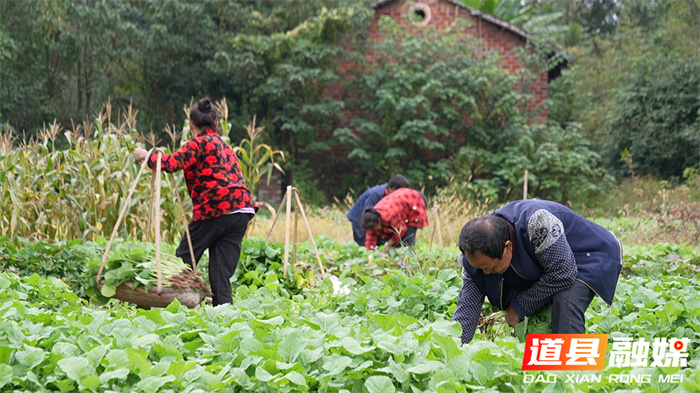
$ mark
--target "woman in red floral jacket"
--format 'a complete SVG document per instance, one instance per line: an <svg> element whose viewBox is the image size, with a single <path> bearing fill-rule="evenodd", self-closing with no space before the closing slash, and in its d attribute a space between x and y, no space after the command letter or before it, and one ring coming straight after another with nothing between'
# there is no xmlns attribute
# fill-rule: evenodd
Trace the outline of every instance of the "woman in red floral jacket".
<svg viewBox="0 0 700 393"><path fill-rule="evenodd" d="M407 188L401 188L384 197L373 207L364 210L361 220L362 226L366 233L365 246L368 251L377 247L377 241L379 237L389 239L385 245L385 253L389 251L394 245L414 245L417 228L429 226L426 208L426 201L420 192Z"/></svg>
<svg viewBox="0 0 700 393"><path fill-rule="evenodd" d="M195 259L198 263L205 249L209 249L209 279L212 292L213 305L232 303L231 278L235 271L240 255L242 243L248 224L258 209L250 194L239 166L237 156L230 146L222 140L218 133L217 113L209 98L202 98L190 109L189 126L193 138L189 141L176 153L162 155L161 170L167 172L184 171L188 191L193 202L193 215L188 226L192 242ZM175 253L186 263L192 264L187 239L184 235ZM148 154L146 150L138 148L133 151L136 164L141 164L146 158ZM154 170L157 162L157 155L151 155L147 166Z"/></svg>

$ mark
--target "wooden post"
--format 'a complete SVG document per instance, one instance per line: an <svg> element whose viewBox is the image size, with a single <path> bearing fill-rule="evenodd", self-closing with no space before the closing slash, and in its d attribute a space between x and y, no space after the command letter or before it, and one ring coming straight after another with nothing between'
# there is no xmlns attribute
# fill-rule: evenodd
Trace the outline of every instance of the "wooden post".
<svg viewBox="0 0 700 393"><path fill-rule="evenodd" d="M294 189L297 204L297 208L301 211L302 216L304 219L308 232L310 240L314 248L317 259L321 273L321 276L324 280L326 277L319 251L313 238L313 235L307 218L303 209L303 206L300 200L297 189Z"/></svg>
<svg viewBox="0 0 700 393"><path fill-rule="evenodd" d="M524 175L523 194L523 199L527 199L528 189L528 170L529 169L525 168Z"/></svg>
<svg viewBox="0 0 700 393"><path fill-rule="evenodd" d="M296 258L298 238L298 227L299 209L298 207L300 203L298 201L297 190L295 187L293 190L294 194L297 199L297 207L295 207L294 212L293 246L292 251L292 270L296 264Z"/></svg>
<svg viewBox="0 0 700 393"><path fill-rule="evenodd" d="M291 203L292 187L291 185L289 185L286 192L287 196L286 214L285 221L285 244L284 249L283 272L283 276L287 278L288 258L289 252L290 230Z"/></svg>
<svg viewBox="0 0 700 393"><path fill-rule="evenodd" d="M298 215L300 212L305 222L309 237L314 249L321 273L322 278L326 279L325 270L317 246L313 238L313 234L298 194L298 190L290 185L288 186L279 209L276 213L267 238L268 242L278 216L286 200L286 211L285 246L284 255L283 276L286 277L289 263L289 255L291 208L292 198L295 198L296 204L295 211L292 255L293 266L296 261L296 255L298 236Z"/></svg>
<svg viewBox="0 0 700 393"><path fill-rule="evenodd" d="M282 207L285 206L286 200L288 198L288 194L286 192L283 197L279 207L275 213L271 226L266 239L266 242L269 242L270 237L280 213L282 211Z"/></svg>
<svg viewBox="0 0 700 393"><path fill-rule="evenodd" d="M438 243L441 249L443 248L443 243L441 231L441 225L439 215L439 207L435 205L435 211L436 225L438 237Z"/></svg>

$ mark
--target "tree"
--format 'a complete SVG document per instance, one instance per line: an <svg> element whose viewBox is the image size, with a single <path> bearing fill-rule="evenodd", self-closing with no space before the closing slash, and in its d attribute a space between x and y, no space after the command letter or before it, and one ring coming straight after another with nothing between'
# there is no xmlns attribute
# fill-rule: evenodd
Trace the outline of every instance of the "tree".
<svg viewBox="0 0 700 393"><path fill-rule="evenodd" d="M694 2L679 0L664 2L646 2L635 0L628 0L619 4L619 22L614 32L605 36L591 37L587 44L574 49L577 54L576 66L567 71L553 86L554 96L565 97L570 106L560 105L554 113L565 116L558 119L561 123L578 122L584 124L583 135L591 140L593 148L601 153L603 163L618 174L626 174L627 168L619 159L627 148L632 155L635 173L655 174L667 178L681 175L684 166L696 166L698 161L694 131L697 114L697 101L700 90L696 75L698 64L697 48L700 44L700 7ZM558 89L557 85L575 86L568 91Z"/></svg>
<svg viewBox="0 0 700 393"><path fill-rule="evenodd" d="M39 1L17 2L0 1L0 17L5 22L0 25L0 119L4 122L9 122L18 132L37 126L43 121L49 121L49 116L60 112L50 108L51 102L47 102L47 87L56 81L57 75L48 66L49 61L57 62L56 53L48 51L46 40L50 38L45 27L51 19L46 15L47 11ZM26 15L36 15L32 18L27 18Z"/></svg>
<svg viewBox="0 0 700 393"><path fill-rule="evenodd" d="M47 0L32 0L17 2L0 2L0 17L9 23L3 24L1 36L6 48L1 58L0 77L3 83L0 89L0 115L20 131L32 132L43 124L57 119L61 124L70 124L72 119L80 122L89 117L106 102L111 92L110 87L114 70L113 58L121 59L118 52L122 35L118 30L123 3L104 0L89 1Z"/></svg>
<svg viewBox="0 0 700 393"><path fill-rule="evenodd" d="M539 2L534 2L530 3L519 0L459 0L464 4L473 9L488 13L522 28L530 34L547 40L550 44L557 43L560 39L559 37L568 30L567 26L563 25L558 22L562 16L562 12L553 10L542 6Z"/></svg>
<svg viewBox="0 0 700 393"><path fill-rule="evenodd" d="M492 156L508 146L517 146L528 119L526 110L531 97L527 84L532 72L525 67L515 74L499 67L499 56L493 52L477 57L473 37L464 34L463 26L454 26L441 32L431 27L414 33L389 18L381 18L380 23L384 39L376 43L369 49L373 60L356 69L348 81L350 95L346 101L348 112L356 114L350 125L336 130L334 135L338 142L348 148L347 160L337 162L338 168L350 168L358 177L347 177L344 189L382 180L389 173L403 173L415 183L431 188L445 183L459 171L461 178L488 178L494 174L488 164ZM464 162L460 156L465 150L469 156L471 173L466 174L457 163ZM501 192L510 185L504 183ZM336 172L348 173L341 169Z"/></svg>
<svg viewBox="0 0 700 393"><path fill-rule="evenodd" d="M534 4L524 4L519 0L461 0L462 3L471 8L489 13L501 19L517 25L522 25L535 8Z"/></svg>
<svg viewBox="0 0 700 393"><path fill-rule="evenodd" d="M348 1L330 0L322 2L263 2L264 6L250 11L253 21L246 30L227 35L208 67L219 75L225 75L230 80L220 92L230 98L233 122L238 118L250 119L255 113L270 133L271 144L288 153L286 180L292 182L307 195L313 195L319 184L329 186L339 177L327 166L319 166L317 162L327 162L331 145L327 138L340 121L344 104L343 98L327 95L328 89L340 83L339 65L349 56L358 56L357 38L366 28L372 15L366 1ZM290 18L283 17L285 9L290 11ZM325 199L324 195L316 197Z"/></svg>
<svg viewBox="0 0 700 393"><path fill-rule="evenodd" d="M618 93L615 100L616 106L611 115L610 130L614 130L617 135L617 151L622 152L627 148L632 155L635 173L639 175L650 174L657 175L665 179L673 177L680 178L686 168L697 166L700 161L700 57L674 51L664 52L646 58L638 59L631 71L630 83Z"/></svg>

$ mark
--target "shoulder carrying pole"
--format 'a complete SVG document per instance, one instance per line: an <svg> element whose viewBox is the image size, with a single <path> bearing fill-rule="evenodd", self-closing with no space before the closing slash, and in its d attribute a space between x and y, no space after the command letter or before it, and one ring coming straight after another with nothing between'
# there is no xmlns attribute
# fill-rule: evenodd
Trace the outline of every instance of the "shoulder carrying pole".
<svg viewBox="0 0 700 393"><path fill-rule="evenodd" d="M147 166L148 161L153 150L151 149L144 160L138 173L129 191L126 199L118 218L106 247L96 279L97 284L100 284L101 275L104 269L105 264L112 245L122 221L129 206L134 192L142 174Z"/></svg>
<svg viewBox="0 0 700 393"><path fill-rule="evenodd" d="M160 226L161 216L160 200L161 198L161 167L162 157L164 153L162 149L158 148L152 148L148 153L129 191L126 199L106 247L96 279L97 284L100 284L101 275L104 270L105 264L117 233L132 199L133 194L143 172L147 166L151 155L155 152L158 154L155 172L151 184L151 191L149 201L149 214L146 231L146 241L148 241L150 233L151 213L155 207L155 217L154 222L155 228L155 253L157 273L157 292L159 295L162 291L162 278L160 253L161 245L161 230ZM189 229L186 221L185 226L185 230L192 262L192 269L196 271L196 264ZM184 219L187 220L182 202L177 188L177 184L174 175L172 179L174 193Z"/></svg>

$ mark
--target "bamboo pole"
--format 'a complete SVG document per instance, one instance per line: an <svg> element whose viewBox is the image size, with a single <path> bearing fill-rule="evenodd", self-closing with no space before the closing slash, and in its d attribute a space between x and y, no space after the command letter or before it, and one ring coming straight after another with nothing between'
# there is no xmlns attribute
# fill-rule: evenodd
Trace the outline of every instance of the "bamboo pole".
<svg viewBox="0 0 700 393"><path fill-rule="evenodd" d="M154 201L155 209L154 225L155 229L155 256L157 271L157 293L162 294L162 283L161 260L161 238L160 225L161 211L160 207L161 191L161 183L160 179L161 173L161 161L163 153L162 151L157 154L156 173L156 181Z"/></svg>
<svg viewBox="0 0 700 393"><path fill-rule="evenodd" d="M295 207L294 212L294 219L293 238L292 261L292 268L293 270L296 265L297 244L298 242L298 225L299 211L298 207ZM294 190L296 196L296 188L292 189Z"/></svg>
<svg viewBox="0 0 700 393"><path fill-rule="evenodd" d="M301 202L298 194L298 190L294 189L295 190L294 194L297 202L297 206L300 210L308 231L309 237L312 243L317 259L321 273L322 280L326 278L325 271L323 267L323 264L321 260L319 251L313 238L313 234L309 225L308 220L303 209L303 206Z"/></svg>
<svg viewBox="0 0 700 393"><path fill-rule="evenodd" d="M280 213L282 210L283 206L285 206L286 200L288 198L288 194L286 193L285 193L282 199L279 207L275 213L271 226L266 239L266 242L269 242L270 237Z"/></svg>
<svg viewBox="0 0 700 393"><path fill-rule="evenodd" d="M161 220L162 216L161 207L161 178L162 174L161 165L164 152L159 148L154 148L147 152L146 157L142 163L136 178L129 191L124 205L121 211L118 219L113 229L112 234L107 244L96 279L98 287L100 284L101 275L104 269L107 258L119 227L130 204L131 199L141 176L153 152L157 151L157 159L155 171L151 184L151 190L149 212L149 222L151 217L151 213L154 207L155 213L153 218L155 231L155 255L157 271L157 285L156 292L159 296L163 292L161 262ZM192 259L193 269L195 268L194 254L188 227L186 224L185 229ZM184 208L180 199L174 176L173 178L173 187L176 194L176 198L184 217Z"/></svg>
<svg viewBox="0 0 700 393"><path fill-rule="evenodd" d="M288 194L286 207L285 228L285 238L283 268L283 277L287 277L288 261L289 252L290 230L291 203L292 185L287 186L287 190L286 194Z"/></svg>
<svg viewBox="0 0 700 393"><path fill-rule="evenodd" d="M105 264L112 245L126 212L129 207L133 194L138 184L139 180L147 165L150 156L153 149L151 149L146 156L136 177L131 187L128 192L127 197L118 218L106 247L96 278L96 282L99 286L102 272L104 271Z"/></svg>
<svg viewBox="0 0 700 393"><path fill-rule="evenodd" d="M151 183L149 193L149 197L150 201L148 209L147 223L145 241L147 244L150 240L151 231L153 212L153 199L154 201L153 195L155 187L156 177L152 175L151 179Z"/></svg>
<svg viewBox="0 0 700 393"><path fill-rule="evenodd" d="M283 267L283 276L286 277L289 263L290 226L292 198L295 198L296 205L295 209L294 222L293 245L292 252L292 261L293 267L296 262L296 255L298 239L298 215L300 211L305 223L309 237L314 249L321 273L322 278L326 278L325 270L316 244L306 215L303 208L303 205L298 194L298 190L290 185L283 197L280 207L276 213L267 238L268 241L277 220L279 213L286 202L286 216L285 221L286 225L285 232L285 245Z"/></svg>

